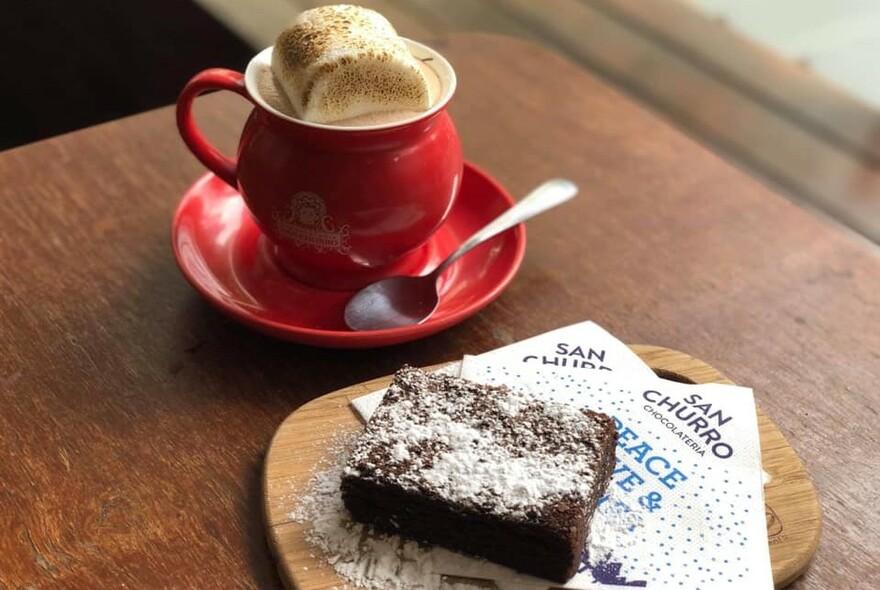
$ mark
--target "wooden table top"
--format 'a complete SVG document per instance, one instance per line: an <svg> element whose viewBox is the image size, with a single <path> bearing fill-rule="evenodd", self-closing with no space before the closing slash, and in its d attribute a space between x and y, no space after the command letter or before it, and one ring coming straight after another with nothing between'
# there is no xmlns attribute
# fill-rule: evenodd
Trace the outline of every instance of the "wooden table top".
<svg viewBox="0 0 880 590"><path fill-rule="evenodd" d="M812 474L823 504L825 529L816 560L794 588L877 587L880 523L877 517L880 347L880 251L872 244L784 200L589 74L535 45L496 36L465 34L434 43L454 64L461 80L452 109L468 158L486 169L518 196L548 176L569 176L583 188L578 200L529 222L529 245L520 273L502 297L474 318L429 339L385 349L360 351L321 350L272 340L238 326L204 302L179 274L169 246L170 217L181 194L204 171L178 139L171 106L0 154L0 478L0 587L279 588L265 539L259 505L262 457L274 430L287 415L311 397L391 372L404 362L423 366L478 353L585 319L594 319L626 342L656 344L688 352L754 389L758 402L786 434ZM231 152L248 107L240 98L219 94L201 99L198 115L206 133Z"/></svg>

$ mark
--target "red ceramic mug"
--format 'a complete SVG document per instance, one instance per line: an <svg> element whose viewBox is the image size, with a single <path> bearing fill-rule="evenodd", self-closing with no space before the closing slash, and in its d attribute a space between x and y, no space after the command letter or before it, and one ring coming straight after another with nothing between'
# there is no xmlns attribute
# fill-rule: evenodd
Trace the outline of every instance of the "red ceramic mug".
<svg viewBox="0 0 880 590"><path fill-rule="evenodd" d="M195 156L212 172L238 190L265 236L270 240L278 263L296 279L320 288L338 290L357 289L387 274L397 261L426 241L446 218L461 184L463 161L459 137L446 109L456 86L455 72L445 59L427 46L406 40L412 53L435 72L440 82L440 93L429 110L383 124L353 127L316 124L299 120L272 107L259 92L258 77L270 63L271 47L253 57L244 74L224 69L208 69L194 76L183 89L177 103L177 122L181 136ZM198 94L217 89L231 90L255 104L242 132L236 158L227 157L209 143L200 132L193 118L192 105Z"/></svg>

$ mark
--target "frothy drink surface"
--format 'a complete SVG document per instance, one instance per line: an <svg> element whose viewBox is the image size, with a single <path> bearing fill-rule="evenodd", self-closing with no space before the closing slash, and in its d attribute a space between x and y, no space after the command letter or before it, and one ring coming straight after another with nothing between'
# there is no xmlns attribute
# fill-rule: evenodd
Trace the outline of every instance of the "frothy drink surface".
<svg viewBox="0 0 880 590"><path fill-rule="evenodd" d="M292 118L300 119L268 64L260 64L256 78L259 94L269 106L283 114ZM405 110L394 110L374 112L334 122L332 126L350 127L384 125L409 119L418 116L423 111ZM431 57L424 60L417 58L418 64L427 80L433 106L443 93L444 89L439 77L430 64Z"/></svg>

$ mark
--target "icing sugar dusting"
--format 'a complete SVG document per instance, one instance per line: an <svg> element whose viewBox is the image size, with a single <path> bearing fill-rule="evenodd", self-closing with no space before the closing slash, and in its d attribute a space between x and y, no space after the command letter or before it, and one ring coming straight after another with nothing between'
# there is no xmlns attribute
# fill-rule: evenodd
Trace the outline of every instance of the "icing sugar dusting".
<svg viewBox="0 0 880 590"><path fill-rule="evenodd" d="M620 559L625 555L627 549L635 544L639 531L644 525L644 514L641 508L622 508L618 497L620 493L619 489L611 488L606 500L597 509L592 520L586 546L591 565L597 565L613 557Z"/></svg>
<svg viewBox="0 0 880 590"><path fill-rule="evenodd" d="M450 451L439 454L434 460L433 465L422 472L423 481L436 489L445 490L447 499L462 502L468 500L474 500L481 504L489 502L498 495L498 490L504 490L503 499L497 506L516 507L536 505L549 496L566 493L558 490L571 490L573 473L568 466L569 458L564 456L548 457L538 456L511 456L504 453L490 453L497 445L489 436L473 439L472 444L450 445ZM592 477L580 482L585 485L592 483Z"/></svg>
<svg viewBox="0 0 880 590"><path fill-rule="evenodd" d="M323 554L322 560L331 565L339 576L360 587L369 589L408 590L419 590L432 587L431 578L434 567L430 548L422 548L415 542L396 537L379 535L367 530L363 525L352 521L344 507L340 490L342 466L341 462L315 474L309 482L307 492L302 496L289 516L292 520L309 525L305 535L306 540Z"/></svg>
<svg viewBox="0 0 880 590"><path fill-rule="evenodd" d="M594 467L598 458L603 427L598 419L572 406L536 400L521 392L477 384L450 376L428 375L416 369L404 368L398 374L354 449L346 474L366 478L376 478L406 488L434 494L449 501L472 506L495 513L519 517L563 498L589 499L596 479Z"/></svg>

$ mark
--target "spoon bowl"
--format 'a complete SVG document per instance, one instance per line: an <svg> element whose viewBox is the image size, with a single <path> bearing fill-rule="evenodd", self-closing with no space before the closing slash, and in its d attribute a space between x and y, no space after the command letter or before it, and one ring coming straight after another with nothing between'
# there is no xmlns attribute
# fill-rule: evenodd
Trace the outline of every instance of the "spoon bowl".
<svg viewBox="0 0 880 590"><path fill-rule="evenodd" d="M395 276L374 283L359 291L345 308L345 320L347 325L354 330L362 331L395 328L422 323L433 314L439 304L439 296L436 286L436 281L425 280L425 276Z"/></svg>
<svg viewBox="0 0 880 590"><path fill-rule="evenodd" d="M577 187L572 182L562 179L554 179L545 182L512 207L474 234L431 272L421 276L395 276L380 280L358 291L347 304L344 313L344 319L349 328L357 331L380 330L419 324L427 320L436 309L439 303L437 281L441 274L459 258L490 238L572 198L577 192Z"/></svg>

